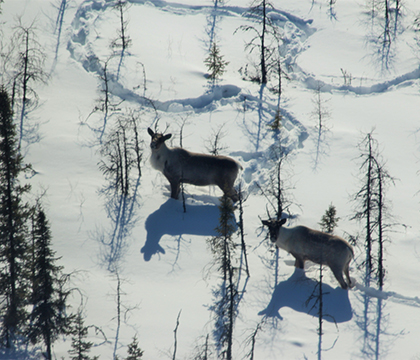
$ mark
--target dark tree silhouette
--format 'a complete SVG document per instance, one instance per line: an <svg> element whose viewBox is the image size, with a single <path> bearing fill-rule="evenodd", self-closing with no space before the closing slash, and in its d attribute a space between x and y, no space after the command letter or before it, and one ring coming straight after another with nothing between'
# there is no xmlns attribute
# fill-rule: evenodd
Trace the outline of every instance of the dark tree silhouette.
<svg viewBox="0 0 420 360"><path fill-rule="evenodd" d="M52 345L59 335L68 334L70 330L74 316L67 314L67 298L71 291L65 289L68 277L62 273L63 267L55 265L57 258L54 257L54 253L51 248L51 237L49 225L44 212L39 205L36 211L33 231L33 281L31 303L33 307L30 316L30 324L28 334L29 340L34 344L38 343L41 339L46 347L46 352L44 355L47 360L52 360Z"/></svg>
<svg viewBox="0 0 420 360"><path fill-rule="evenodd" d="M217 235L207 241L215 258L215 263L222 275L222 283L219 289L213 291L217 301L211 308L215 315L216 323L214 334L217 349L222 358L232 360L233 330L237 312L238 300L238 292L235 278L237 271L233 264L235 245L232 238L235 228L234 210L232 201L226 194L222 196L219 208L220 211L219 224L216 230Z"/></svg>
<svg viewBox="0 0 420 360"><path fill-rule="evenodd" d="M142 151L142 141L139 136L138 130L139 119L132 113L125 117L120 117L114 127L105 137L100 149L101 160L98 165L100 170L103 172L106 182L100 191L100 195L105 198L105 208L108 216L111 220L113 224L112 229L98 238L104 246L104 261L111 272L117 271L123 252L125 241L135 223L135 213L138 205L137 198L140 183L141 173Z"/></svg>
<svg viewBox="0 0 420 360"><path fill-rule="evenodd" d="M96 360L99 358L95 356L92 358L88 355L93 345L93 343L86 340L88 333L89 328L85 326L81 310L77 314L75 320L75 324L72 331L72 336L71 349L67 352L71 355L70 360Z"/></svg>
<svg viewBox="0 0 420 360"><path fill-rule="evenodd" d="M242 191L242 187L243 186L239 185L238 196L238 205L239 215L238 228L238 232L241 242L242 256L244 257L246 274L249 278L250 274L248 260L247 252L247 248L245 240L244 219L243 215L244 213L244 203L247 199L248 198L244 198L244 192Z"/></svg>
<svg viewBox="0 0 420 360"><path fill-rule="evenodd" d="M127 196L133 186L134 179L140 178L141 174L142 148L142 142L139 137L138 128L138 119L132 114L129 116L119 118L114 128L105 139L101 147L100 152L102 159L99 163L99 167L109 182L103 191L110 192L120 195ZM136 176L131 177L131 172L136 170Z"/></svg>
<svg viewBox="0 0 420 360"><path fill-rule="evenodd" d="M360 145L364 148L362 155L363 162L360 168L363 174L362 187L360 191L355 195L355 199L360 203L359 208L354 217L356 219L365 221L364 229L365 229L366 268L366 272L370 274L373 268L373 258L372 249L375 211L374 202L374 188L373 188L375 179L374 170L374 165L375 161L374 154L375 150L374 148L377 144L370 132L364 139Z"/></svg>
<svg viewBox="0 0 420 360"><path fill-rule="evenodd" d="M18 149L15 127L13 123L10 99L4 88L0 88L0 235L0 299L1 297L0 316L1 327L0 334L0 348L13 348L16 343L18 335L24 332L27 315L26 305L29 294L28 278L26 273L28 248L28 235L26 223L29 219L29 209L27 205L22 203L22 197L31 188L27 185L20 185L19 178L20 174L30 167L23 165L23 159Z"/></svg>
<svg viewBox="0 0 420 360"><path fill-rule="evenodd" d="M378 149L378 143L373 136L373 132L367 134L360 145L362 162L360 169L362 176L362 188L356 193L355 198L357 206L356 214L351 218L364 222L366 258L365 262L366 268L366 287L370 284L371 275L374 274L379 288L382 289L385 275L384 264L384 244L387 239L386 232L391 225L388 221L390 217L388 203L386 199L386 190L389 185L394 183L394 178L390 176L386 169Z"/></svg>
<svg viewBox="0 0 420 360"><path fill-rule="evenodd" d="M366 135L360 145L362 162L360 169L362 176L362 189L354 196L357 203L357 211L353 218L364 222L366 258L365 263L364 286L369 287L374 279L380 291L382 290L386 273L384 265L385 242L389 240L386 234L388 230L392 225L389 221L390 217L388 201L386 197L386 190L394 181L387 171L378 149L378 143L370 132ZM384 301L378 297L376 305L367 293L362 294L363 312L356 315L356 322L363 332L362 355L378 359L384 350L380 340L380 335L386 334L386 319L383 313Z"/></svg>
<svg viewBox="0 0 420 360"><path fill-rule="evenodd" d="M13 83L13 89L12 102L15 106L20 103L20 110L19 121L20 125L19 146L20 149L23 137L30 142L37 141L37 136L34 132L35 125L31 126L25 123L29 113L37 107L39 102L37 93L34 88L34 85L40 82L45 83L47 80L47 75L44 70L44 66L46 57L42 47L37 38L37 31L34 23L28 26L23 25L19 19L19 23L15 28L15 32L12 40L15 56Z"/></svg>

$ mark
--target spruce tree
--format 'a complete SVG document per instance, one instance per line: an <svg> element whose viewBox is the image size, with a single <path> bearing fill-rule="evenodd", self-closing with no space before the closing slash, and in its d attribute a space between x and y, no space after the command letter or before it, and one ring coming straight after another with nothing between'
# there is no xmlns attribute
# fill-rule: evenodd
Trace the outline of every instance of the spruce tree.
<svg viewBox="0 0 420 360"><path fill-rule="evenodd" d="M33 252L34 263L33 264L33 286L32 303L33 307L30 318L31 322L28 334L29 339L34 345L42 339L46 347L46 351L45 356L47 360L52 360L52 344L57 339L60 334L68 334L73 316L66 314L66 301L69 291L64 291L67 277L63 276L61 272L63 268L55 265L57 258L54 257L54 253L51 248L51 238L50 229L43 209L37 209L34 225L33 234L34 247Z"/></svg>
<svg viewBox="0 0 420 360"><path fill-rule="evenodd" d="M98 357L90 358L88 355L93 344L93 343L85 340L88 334L88 327L85 327L83 318L81 310L76 315L75 321L74 328L72 332L73 337L72 338L71 349L67 352L71 355L70 360L89 360L93 359L94 360L98 359Z"/></svg>
<svg viewBox="0 0 420 360"><path fill-rule="evenodd" d="M223 55L220 54L220 50L215 41L214 40L211 46L209 56L204 61L210 73L208 78L215 81L221 77L225 71L225 67L230 63L223 59Z"/></svg>
<svg viewBox="0 0 420 360"><path fill-rule="evenodd" d="M27 316L26 308L29 288L26 271L27 267L27 230L26 223L29 216L28 207L22 203L22 196L29 191L29 186L25 185L21 186L19 182L19 175L27 168L22 163L23 159L18 150L15 127L12 120L11 102L7 93L4 88L0 88L0 296L2 300L0 304L0 348L14 348L17 343L18 336L24 333Z"/></svg>
<svg viewBox="0 0 420 360"><path fill-rule="evenodd" d="M128 345L128 351L127 349L128 355L125 359L126 360L137 360L142 359L144 353L139 346L137 338L137 336L134 336L131 344Z"/></svg>
<svg viewBox="0 0 420 360"><path fill-rule="evenodd" d="M324 215L323 215L319 224L321 226L321 230L327 233L332 234L333 234L335 228L340 218L336 216L337 212L335 206L331 204L330 204Z"/></svg>

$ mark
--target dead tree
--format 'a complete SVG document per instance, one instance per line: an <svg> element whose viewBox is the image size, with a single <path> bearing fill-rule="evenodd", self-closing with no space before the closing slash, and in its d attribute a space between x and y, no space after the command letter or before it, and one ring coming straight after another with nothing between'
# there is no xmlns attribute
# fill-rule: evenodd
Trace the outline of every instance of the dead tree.
<svg viewBox="0 0 420 360"><path fill-rule="evenodd" d="M242 255L243 255L245 263L245 267L247 276L249 277L250 275L248 260L246 243L245 240L244 219L243 220L244 207L243 205L247 198L244 198L244 194L242 190L242 186L240 185L239 184L238 195L238 205L239 215L238 230L241 242Z"/></svg>
<svg viewBox="0 0 420 360"><path fill-rule="evenodd" d="M114 98L111 92L111 84L114 79L109 70L109 64L113 57L112 56L103 62L98 59L98 64L100 64L100 71L98 75L100 82L99 98L96 100L96 104L93 109L82 124L86 126L97 134L99 144L102 144L103 138L106 132L108 122L111 117L120 111L119 107L124 100L114 102ZM102 125L92 125L88 124L89 119L96 113L102 113Z"/></svg>
<svg viewBox="0 0 420 360"><path fill-rule="evenodd" d="M113 48L121 49L121 52L124 52L131 44L131 39L127 33L128 27L128 22L124 16L124 11L128 4L127 0L117 0L114 6L117 11L118 11L120 19L120 27L118 33L118 37L112 41L111 46Z"/></svg>
<svg viewBox="0 0 420 360"><path fill-rule="evenodd" d="M262 84L267 84L270 71L275 63L275 55L278 51L278 45L280 40L280 36L277 29L273 23L271 18L269 15L269 10L275 9L273 5L269 0L254 0L244 16L254 20L257 26L251 25L244 25L239 27L235 32L239 29L245 32L251 32L256 35L245 45L245 49L251 53L257 48L259 55L259 75L258 75L250 79Z"/></svg>
<svg viewBox="0 0 420 360"><path fill-rule="evenodd" d="M118 263L121 258L126 239L135 223L135 213L138 205L137 196L142 172L141 168L142 164L142 141L139 136L138 129L138 123L139 119L132 113L124 117L119 118L116 125L106 137L100 149L101 160L98 165L104 176L106 181L104 185L100 190L100 195L105 198L105 209L109 218L112 223L112 230L105 234L100 234L100 242L104 245L103 250L103 259L109 271L114 272L118 267Z"/></svg>
<svg viewBox="0 0 420 360"><path fill-rule="evenodd" d="M233 358L232 352L234 323L237 315L238 295L237 284L235 280L238 270L234 267L233 262L235 251L235 245L232 238L235 229L234 210L232 201L227 195L223 195L219 208L220 210L219 226L215 229L217 235L207 240L215 259L215 263L222 276L222 282L220 288L214 291L214 295L216 298L216 303L209 308L214 312L216 327L215 325L214 336L217 350L222 358L230 360Z"/></svg>
<svg viewBox="0 0 420 360"><path fill-rule="evenodd" d="M42 44L38 41L37 32L34 22L27 26L23 25L20 18L18 24L14 29L14 33L12 39L13 53L12 57L14 58L12 81L12 103L14 107L19 106L19 111L15 110L15 113L20 115L18 121L20 126L19 149L23 138L29 142L37 141L36 129L37 125L32 125L25 123L29 114L39 106L39 98L34 86L38 83L46 83L48 77L44 70L46 56Z"/></svg>
<svg viewBox="0 0 420 360"><path fill-rule="evenodd" d="M323 99L321 90L322 86L319 82L318 84L312 101L314 107L311 115L316 122L314 127L315 131L314 141L315 143L315 153L313 157L313 171L317 170L321 160L322 156L327 155L328 143L328 135L330 131L329 127L327 122L331 115L329 110L326 104L328 100Z"/></svg>
<svg viewBox="0 0 420 360"><path fill-rule="evenodd" d="M364 220L365 224L364 226L365 234L365 243L364 245L366 253L366 273L367 275L371 273L373 268L373 258L372 249L374 225L375 210L374 203L374 193L375 177L374 170L375 160L374 155L376 151L377 143L372 137L372 133L368 133L360 145L363 151L361 157L363 161L360 170L363 176L362 183L362 188L355 194L355 199L358 203L358 207L359 209L354 216L353 219Z"/></svg>
<svg viewBox="0 0 420 360"><path fill-rule="evenodd" d="M172 360L176 360L176 355L178 344L177 334L180 322L180 317L182 310L183 309L181 309L178 314L176 322L176 324L175 328L173 332L174 332L174 349L173 353Z"/></svg>
<svg viewBox="0 0 420 360"><path fill-rule="evenodd" d="M117 71L117 80L119 76L124 56L132 41L131 40L128 34L128 22L125 16L125 11L128 6L127 0L117 0L114 7L118 12L120 20L120 27L118 31L117 38L111 42L111 48L115 51L119 51L120 58Z"/></svg>
<svg viewBox="0 0 420 360"><path fill-rule="evenodd" d="M224 124L218 128L217 131L213 130L212 133L211 138L210 138L205 142L207 143L206 148L208 152L215 156L220 155L220 151L226 150L228 148L222 144L221 143L222 140L226 134L223 130Z"/></svg>
<svg viewBox="0 0 420 360"><path fill-rule="evenodd" d="M365 259L366 271L366 285L369 286L371 275L375 273L376 281L381 290L383 286L385 273L384 266L384 244L387 239L386 234L387 229L393 225L387 221L391 216L389 213L388 202L386 199L386 190L389 185L394 184L395 180L386 170L378 149L378 143L373 137L373 132L367 134L360 145L362 162L360 169L362 176L362 188L356 194L354 198L356 202L357 206L356 214L352 218L360 221L364 221L366 260Z"/></svg>

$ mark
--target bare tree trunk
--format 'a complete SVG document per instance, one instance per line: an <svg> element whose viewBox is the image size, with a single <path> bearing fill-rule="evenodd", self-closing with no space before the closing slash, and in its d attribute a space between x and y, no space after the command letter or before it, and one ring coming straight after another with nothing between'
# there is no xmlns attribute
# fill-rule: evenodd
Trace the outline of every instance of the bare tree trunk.
<svg viewBox="0 0 420 360"><path fill-rule="evenodd" d="M378 226L378 255L377 278L377 282L380 290L382 290L384 282L383 251L384 252L383 246L384 238L383 230L384 230L383 218L384 202L383 183L384 181L382 168L378 166L378 170L377 168L378 176L378 220L377 218Z"/></svg>
<svg viewBox="0 0 420 360"><path fill-rule="evenodd" d="M249 277L250 275L248 262L246 245L245 240L244 226L243 213L243 202L244 202L242 189L240 185L238 192L239 200L238 198L239 208L239 226L240 236L241 240L242 252L244 256L245 263L247 276Z"/></svg>
<svg viewBox="0 0 420 360"><path fill-rule="evenodd" d="M266 13L266 0L263 0L263 17L262 21L263 21L262 25L261 42L261 72L262 76L261 81L262 84L267 84L267 77L266 62L265 45L266 25L266 20L267 22Z"/></svg>
<svg viewBox="0 0 420 360"><path fill-rule="evenodd" d="M366 254L367 270L371 273L373 264L372 261L372 227L371 222L372 210L372 196L373 198L372 189L372 181L373 161L372 138L370 132L368 135L368 166L367 170L366 193L366 238L365 240Z"/></svg>
<svg viewBox="0 0 420 360"><path fill-rule="evenodd" d="M318 316L318 334L319 338L318 347L318 360L321 360L322 356L322 346L323 324L323 273L323 268L321 263L319 269L320 273L319 278L319 296L318 301L319 305Z"/></svg>
<svg viewBox="0 0 420 360"><path fill-rule="evenodd" d="M176 326L174 330L174 348L172 360L176 360L177 344L177 333L179 325L179 321L182 310L180 310L178 314L176 322Z"/></svg>
<svg viewBox="0 0 420 360"><path fill-rule="evenodd" d="M119 335L121 323L121 281L119 276L118 271L115 273L117 280L117 328L115 338L114 350L113 359L117 359L117 351L118 347Z"/></svg>
<svg viewBox="0 0 420 360"><path fill-rule="evenodd" d="M27 98L28 84L29 79L28 76L28 69L29 47L29 30L22 29L25 31L25 42L24 59L23 57L24 63L23 73L22 88L22 106L20 120L20 130L19 145L19 149L21 149L21 145L23 134L23 126L26 109Z"/></svg>

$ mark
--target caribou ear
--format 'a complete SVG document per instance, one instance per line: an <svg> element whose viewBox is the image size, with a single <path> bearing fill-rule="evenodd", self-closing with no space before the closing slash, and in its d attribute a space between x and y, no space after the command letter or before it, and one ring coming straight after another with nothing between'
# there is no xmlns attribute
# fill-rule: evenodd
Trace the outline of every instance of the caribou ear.
<svg viewBox="0 0 420 360"><path fill-rule="evenodd" d="M268 220L261 220L263 225L268 226L270 225L268 224L270 224Z"/></svg>
<svg viewBox="0 0 420 360"><path fill-rule="evenodd" d="M165 141L171 138L172 136L172 134L168 134L163 137L163 141Z"/></svg>
<svg viewBox="0 0 420 360"><path fill-rule="evenodd" d="M283 219L281 219L279 225L280 223L280 226L284 225L286 223L287 219L285 218Z"/></svg>
<svg viewBox="0 0 420 360"><path fill-rule="evenodd" d="M149 128L147 129L150 136L153 137L155 133L153 131L151 128Z"/></svg>

